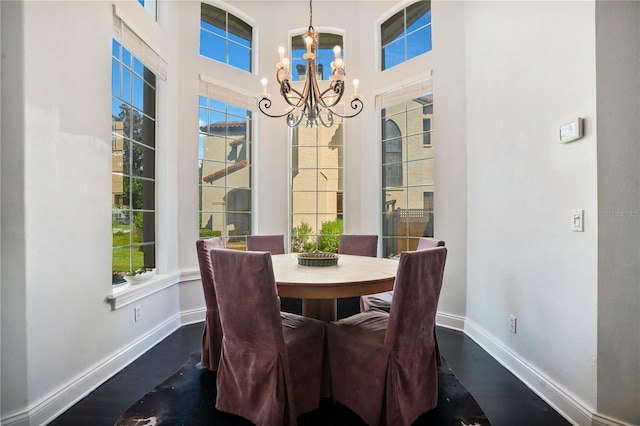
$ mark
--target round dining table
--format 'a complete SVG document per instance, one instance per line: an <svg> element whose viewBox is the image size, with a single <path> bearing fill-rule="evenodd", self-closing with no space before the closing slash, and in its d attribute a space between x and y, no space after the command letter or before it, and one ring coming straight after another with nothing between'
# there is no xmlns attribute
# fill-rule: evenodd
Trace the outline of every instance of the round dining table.
<svg viewBox="0 0 640 426"><path fill-rule="evenodd" d="M272 262L279 297L302 298L302 315L326 321L335 321L337 317L336 298L358 296L393 290L398 261L393 259L340 254L336 265L328 266L299 266L296 254L272 255Z"/></svg>

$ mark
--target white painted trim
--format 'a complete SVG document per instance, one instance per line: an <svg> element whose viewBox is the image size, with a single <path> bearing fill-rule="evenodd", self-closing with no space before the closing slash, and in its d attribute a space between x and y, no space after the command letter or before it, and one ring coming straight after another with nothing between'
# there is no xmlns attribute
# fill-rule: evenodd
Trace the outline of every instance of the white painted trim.
<svg viewBox="0 0 640 426"><path fill-rule="evenodd" d="M200 270L198 269L190 269L192 270L181 271L179 280L181 284L186 282L197 281L201 280Z"/></svg>
<svg viewBox="0 0 640 426"><path fill-rule="evenodd" d="M634 426L630 423L627 423L598 413L593 413L593 417L592 426Z"/></svg>
<svg viewBox="0 0 640 426"><path fill-rule="evenodd" d="M167 274L157 275L147 282L133 285L129 284L123 285L113 289L113 293L107 296L107 300L111 305L112 311L128 305L179 283L180 273Z"/></svg>
<svg viewBox="0 0 640 426"><path fill-rule="evenodd" d="M459 331L464 331L465 319L464 317L457 315L440 312L438 311L436 314L436 325L447 328Z"/></svg>
<svg viewBox="0 0 640 426"><path fill-rule="evenodd" d="M194 309L182 312L180 316L181 318L181 325L183 326L205 321L206 311L206 307L202 308Z"/></svg>
<svg viewBox="0 0 640 426"><path fill-rule="evenodd" d="M181 326L179 315L175 315L119 351L97 363L29 406L25 411L13 415L0 421L2 425L10 426L27 425L33 424L42 425L46 424L54 419L92 391L120 371L176 330Z"/></svg>
<svg viewBox="0 0 640 426"><path fill-rule="evenodd" d="M572 424L577 425L591 425L594 411L585 403L576 397L522 359L505 346L497 339L472 321L466 318L464 332L503 366L512 373L529 388Z"/></svg>

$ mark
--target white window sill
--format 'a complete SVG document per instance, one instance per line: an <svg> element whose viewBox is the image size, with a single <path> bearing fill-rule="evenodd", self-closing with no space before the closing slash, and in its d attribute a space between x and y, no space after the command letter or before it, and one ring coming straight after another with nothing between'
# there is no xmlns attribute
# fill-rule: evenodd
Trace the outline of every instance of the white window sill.
<svg viewBox="0 0 640 426"><path fill-rule="evenodd" d="M127 283L115 286L111 294L107 296L107 300L111 305L111 309L115 310L151 295L179 283L181 274L176 272L168 274L157 274L148 281L138 284L129 284Z"/></svg>

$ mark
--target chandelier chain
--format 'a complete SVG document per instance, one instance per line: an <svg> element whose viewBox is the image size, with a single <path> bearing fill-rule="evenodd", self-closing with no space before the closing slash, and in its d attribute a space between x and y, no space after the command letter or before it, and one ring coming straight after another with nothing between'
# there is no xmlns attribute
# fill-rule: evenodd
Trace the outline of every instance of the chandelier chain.
<svg viewBox="0 0 640 426"><path fill-rule="evenodd" d="M309 14L310 22L309 26L312 27L312 0L310 0L309 3Z"/></svg>

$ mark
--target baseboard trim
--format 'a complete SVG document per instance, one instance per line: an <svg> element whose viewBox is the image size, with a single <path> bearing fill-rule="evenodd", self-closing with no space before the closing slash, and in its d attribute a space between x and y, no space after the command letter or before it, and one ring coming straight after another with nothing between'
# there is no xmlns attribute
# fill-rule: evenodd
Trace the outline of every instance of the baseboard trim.
<svg viewBox="0 0 640 426"><path fill-rule="evenodd" d="M465 322L464 332L503 366L566 419L574 425L592 425L593 412L587 405L530 365L511 351L480 326L467 318Z"/></svg>
<svg viewBox="0 0 640 426"><path fill-rule="evenodd" d="M439 326L459 331L464 331L465 322L465 318L461 316L437 311L436 316L436 325Z"/></svg>
<svg viewBox="0 0 640 426"><path fill-rule="evenodd" d="M46 424L54 419L95 389L176 330L182 325L180 315L175 315L159 325L117 352L88 369L78 375L30 406L24 411L3 419L0 423L4 426L18 426L34 424Z"/></svg>
<svg viewBox="0 0 640 426"><path fill-rule="evenodd" d="M182 312L180 316L181 320L181 325L187 325L205 321L206 311L206 307L202 308L194 309Z"/></svg>
<svg viewBox="0 0 640 426"><path fill-rule="evenodd" d="M625 422L606 416L602 414L594 413L593 416L592 426L633 426L633 424Z"/></svg>

